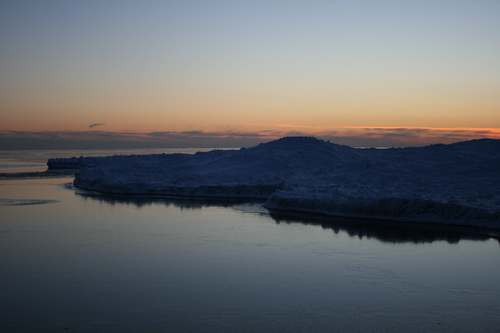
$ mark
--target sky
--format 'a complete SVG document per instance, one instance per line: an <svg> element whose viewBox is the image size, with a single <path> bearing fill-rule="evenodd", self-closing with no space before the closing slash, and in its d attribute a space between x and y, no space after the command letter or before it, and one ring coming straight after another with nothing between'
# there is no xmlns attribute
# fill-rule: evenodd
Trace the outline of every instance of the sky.
<svg viewBox="0 0 500 333"><path fill-rule="evenodd" d="M0 0L0 149L170 147L246 147L287 136L306 135L352 146L416 146L437 143L448 143L481 138L500 138L500 0L338 1L237 1L101 1L47 1Z"/></svg>

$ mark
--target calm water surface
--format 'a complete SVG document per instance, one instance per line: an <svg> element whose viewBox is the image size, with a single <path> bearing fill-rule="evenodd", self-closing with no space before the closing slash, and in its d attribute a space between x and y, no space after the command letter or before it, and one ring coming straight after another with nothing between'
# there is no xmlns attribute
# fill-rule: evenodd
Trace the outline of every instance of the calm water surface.
<svg viewBox="0 0 500 333"><path fill-rule="evenodd" d="M0 332L67 331L71 332L204 331L265 331L384 332L421 331L444 332L496 332L500 323L500 245L497 234L468 229L456 229L407 224L403 225L351 219L322 218L302 215L286 215L269 212L258 202L210 201L139 197L101 196L78 191L68 185L73 179L0 180Z"/></svg>

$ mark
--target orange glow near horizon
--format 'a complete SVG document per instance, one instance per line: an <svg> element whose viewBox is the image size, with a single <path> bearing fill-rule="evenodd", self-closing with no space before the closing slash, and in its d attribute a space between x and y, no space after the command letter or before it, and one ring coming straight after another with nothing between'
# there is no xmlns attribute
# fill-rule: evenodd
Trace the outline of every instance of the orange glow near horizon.
<svg viewBox="0 0 500 333"><path fill-rule="evenodd" d="M500 139L500 129L494 128L472 128L400 127L332 126L306 126L287 124L280 124L264 126L260 124L253 130L222 129L218 131L203 131L199 130L179 131L133 132L125 131L121 132L107 131L96 129L102 124L95 124L94 128L83 131L43 131L39 132L21 131L0 131L0 144L2 139L27 139L43 141L60 140L71 142L82 141L100 143L108 142L139 143L143 146L180 146L205 147L210 141L213 147L235 147L248 146L288 136L311 136L341 144L352 146L409 146L443 143L447 144L462 141L485 138Z"/></svg>
<svg viewBox="0 0 500 333"><path fill-rule="evenodd" d="M305 135L337 140L354 145L421 144L464 140L483 137L500 138L500 45L498 41L500 1L461 2L452 6L438 2L402 2L395 7L393 1L362 2L334 1L294 2L293 6L280 2L194 2L172 1L139 3L127 2L112 6L98 2L22 2L14 1L0 2L0 44L5 51L0 58L0 131L4 137L20 136L49 138L49 132L61 140L157 140L154 144L162 144L161 140L171 140L175 143L204 144L208 138L249 138L245 144L291 135Z"/></svg>

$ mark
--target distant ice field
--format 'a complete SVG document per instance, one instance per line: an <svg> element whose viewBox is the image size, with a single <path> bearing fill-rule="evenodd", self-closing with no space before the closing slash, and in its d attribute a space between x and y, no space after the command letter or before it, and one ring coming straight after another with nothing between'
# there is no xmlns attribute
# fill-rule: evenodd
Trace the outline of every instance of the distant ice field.
<svg viewBox="0 0 500 333"><path fill-rule="evenodd" d="M73 168L78 170L74 183L79 188L107 193L143 195L161 195L193 197L238 198L258 198L267 200L265 207L278 210L292 210L342 216L367 217L389 220L470 225L489 228L500 228L500 144L500 140L486 139L463 142L448 145L440 144L423 147L378 149L357 149L324 141L311 137L287 137L253 147L236 150L215 150L190 154L175 153L168 154L50 159L48 164L51 169Z"/></svg>
<svg viewBox="0 0 500 333"><path fill-rule="evenodd" d="M214 148L144 148L142 149L82 149L60 150L0 150L0 173L42 172L47 170L47 161L51 158L67 158L84 156L85 157L124 155L139 155L181 153L193 154L199 151L210 151Z"/></svg>

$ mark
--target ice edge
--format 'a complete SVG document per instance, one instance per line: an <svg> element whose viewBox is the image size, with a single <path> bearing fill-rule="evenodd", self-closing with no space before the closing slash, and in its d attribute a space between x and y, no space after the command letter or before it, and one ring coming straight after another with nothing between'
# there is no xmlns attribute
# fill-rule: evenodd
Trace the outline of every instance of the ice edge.
<svg viewBox="0 0 500 333"><path fill-rule="evenodd" d="M327 142L310 137L288 137L249 148L228 151L216 150L192 155L184 154L141 155L56 159L48 160L49 169L70 167L78 170L73 184L79 188L107 193L161 195L193 197L211 197L254 198L267 199L264 206L270 209L301 211L341 216L350 216L414 222L456 224L500 229L500 172L500 140L486 139L469 141L448 145L441 144L415 148L371 149L356 149Z"/></svg>

